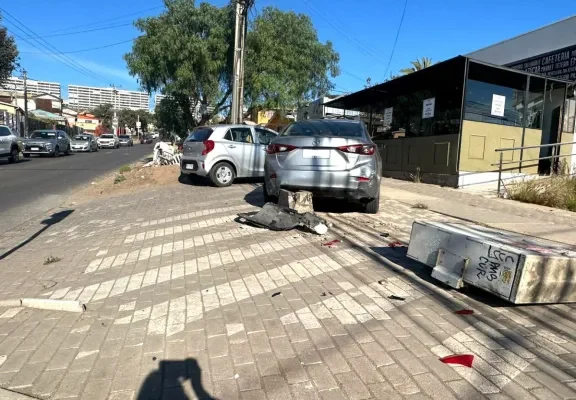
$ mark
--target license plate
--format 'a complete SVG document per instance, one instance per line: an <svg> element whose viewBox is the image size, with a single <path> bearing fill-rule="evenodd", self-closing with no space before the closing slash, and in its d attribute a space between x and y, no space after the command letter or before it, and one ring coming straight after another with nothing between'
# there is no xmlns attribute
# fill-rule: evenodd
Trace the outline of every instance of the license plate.
<svg viewBox="0 0 576 400"><path fill-rule="evenodd" d="M303 158L308 159L326 159L330 158L330 150L324 149L303 149L303 153L302 154Z"/></svg>
<svg viewBox="0 0 576 400"><path fill-rule="evenodd" d="M193 164L186 164L186 169L189 170L193 170L195 169L195 165Z"/></svg>
<svg viewBox="0 0 576 400"><path fill-rule="evenodd" d="M39 151L39 148L37 147L32 147L31 150L34 151Z"/></svg>

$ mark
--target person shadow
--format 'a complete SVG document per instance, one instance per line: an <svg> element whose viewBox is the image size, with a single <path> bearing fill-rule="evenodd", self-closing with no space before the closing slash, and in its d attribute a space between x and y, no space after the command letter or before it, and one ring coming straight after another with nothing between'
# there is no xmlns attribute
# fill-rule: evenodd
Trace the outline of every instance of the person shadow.
<svg viewBox="0 0 576 400"><path fill-rule="evenodd" d="M202 381L202 371L196 359L192 358L182 360L164 360L160 362L157 370L150 373L140 387L136 400L190 400L194 399L205 400L220 400L210 395L204 388Z"/></svg>

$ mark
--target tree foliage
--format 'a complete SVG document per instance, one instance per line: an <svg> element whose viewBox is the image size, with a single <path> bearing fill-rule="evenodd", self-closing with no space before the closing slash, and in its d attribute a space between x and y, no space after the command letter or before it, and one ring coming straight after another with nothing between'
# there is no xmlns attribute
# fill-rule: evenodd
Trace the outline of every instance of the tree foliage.
<svg viewBox="0 0 576 400"><path fill-rule="evenodd" d="M161 129L168 132L173 132L181 136L184 136L189 128L186 123L186 118L182 115L183 113L177 101L171 97L165 97L156 105L155 112L156 126Z"/></svg>
<svg viewBox="0 0 576 400"><path fill-rule="evenodd" d="M327 93L334 87L328 77L336 77L340 72L338 67L339 55L334 49L331 42L321 43L310 18L306 15L282 11L274 7L266 7L255 19L247 36L245 69L246 73L245 94L247 104L270 108L291 109Z"/></svg>
<svg viewBox="0 0 576 400"><path fill-rule="evenodd" d="M146 110L126 110L117 110L118 123L119 127L125 127L127 124L129 128L136 129L136 123L140 116L141 128L145 131L148 124L153 122L153 116ZM102 104L91 110L91 113L100 120L100 124L105 128L109 130L112 126L112 122L114 114L114 108L112 104Z"/></svg>
<svg viewBox="0 0 576 400"><path fill-rule="evenodd" d="M8 35L7 28L0 25L0 87L4 84L11 75L14 70L19 67L18 60L18 50L14 38ZM2 21L2 17L0 14L0 22Z"/></svg>
<svg viewBox="0 0 576 400"><path fill-rule="evenodd" d="M131 74L138 77L140 84L150 92L161 92L172 99L162 102L157 119L158 126L183 132L198 124L204 124L230 107L233 49L234 10L230 4L221 8L205 3L196 6L194 0L165 0L166 9L161 15L138 20L135 25L143 34L135 40L131 52L124 56ZM338 66L339 57L330 43L321 44L309 17L291 12L284 12L269 6L253 20L248 31L246 43L244 92L246 105L277 108L291 108L328 92L332 87L328 76L336 77L339 73ZM200 120L195 120L193 111L198 104L202 111Z"/></svg>
<svg viewBox="0 0 576 400"><path fill-rule="evenodd" d="M431 58L426 57L422 57L422 58L411 62L412 66L412 67L402 69L402 70L399 71L404 75L410 74L417 71L424 69L434 64L434 63Z"/></svg>
<svg viewBox="0 0 576 400"><path fill-rule="evenodd" d="M112 104L101 104L89 112L99 119L102 126L109 129L112 125L112 121L114 113Z"/></svg>

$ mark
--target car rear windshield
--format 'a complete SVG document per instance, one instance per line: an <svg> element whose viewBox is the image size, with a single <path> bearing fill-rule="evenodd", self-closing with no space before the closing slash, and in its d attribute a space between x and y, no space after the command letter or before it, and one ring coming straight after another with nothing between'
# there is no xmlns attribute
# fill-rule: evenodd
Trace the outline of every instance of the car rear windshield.
<svg viewBox="0 0 576 400"><path fill-rule="evenodd" d="M11 134L11 130L6 127L4 127L0 126L0 137L10 136Z"/></svg>
<svg viewBox="0 0 576 400"><path fill-rule="evenodd" d="M56 132L46 132L36 131L32 133L31 138L46 139L51 139L56 137Z"/></svg>
<svg viewBox="0 0 576 400"><path fill-rule="evenodd" d="M119 138L124 139L129 139L130 137L126 135L120 135Z"/></svg>
<svg viewBox="0 0 576 400"><path fill-rule="evenodd" d="M191 142L203 142L209 139L209 138L213 131L211 128L200 128L196 130L195 130L190 134L186 140L186 141Z"/></svg>
<svg viewBox="0 0 576 400"><path fill-rule="evenodd" d="M79 135L74 137L74 140L81 141L86 141L90 140L90 136L84 135Z"/></svg>
<svg viewBox="0 0 576 400"><path fill-rule="evenodd" d="M365 137L364 130L362 124L358 123L343 121L305 121L301 122L295 122L289 125L280 135L283 136L304 136L308 137L313 136L326 136L335 137L358 138Z"/></svg>
<svg viewBox="0 0 576 400"><path fill-rule="evenodd" d="M108 134L101 135L101 138L108 139L113 139L114 137L113 135L109 134Z"/></svg>

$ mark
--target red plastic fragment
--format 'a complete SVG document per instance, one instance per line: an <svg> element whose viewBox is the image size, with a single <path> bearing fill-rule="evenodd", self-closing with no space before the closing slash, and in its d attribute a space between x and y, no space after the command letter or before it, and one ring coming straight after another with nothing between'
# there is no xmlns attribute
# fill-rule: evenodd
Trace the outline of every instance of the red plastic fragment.
<svg viewBox="0 0 576 400"><path fill-rule="evenodd" d="M331 241L323 243L322 246L325 246L330 248L334 247L337 243L341 243L341 241L336 239Z"/></svg>
<svg viewBox="0 0 576 400"><path fill-rule="evenodd" d="M403 247L403 244L402 243L398 241L395 241L390 243L389 242L388 247L394 248L399 247Z"/></svg>
<svg viewBox="0 0 576 400"><path fill-rule="evenodd" d="M441 358L440 361L447 364L458 364L471 368L474 359L474 355L466 354L463 354L459 355L453 355Z"/></svg>
<svg viewBox="0 0 576 400"><path fill-rule="evenodd" d="M455 314L464 315L469 315L474 314L474 311L469 309L464 309L456 311L455 310Z"/></svg>

